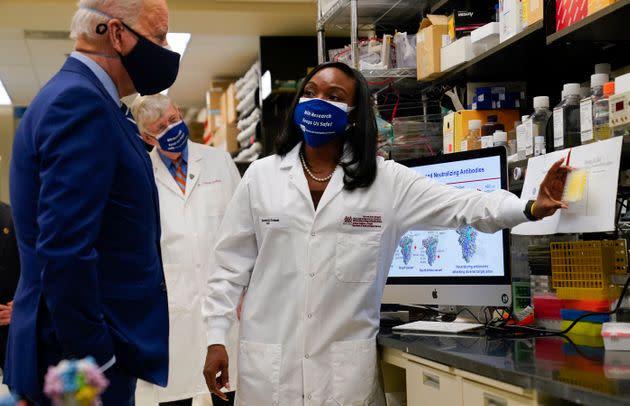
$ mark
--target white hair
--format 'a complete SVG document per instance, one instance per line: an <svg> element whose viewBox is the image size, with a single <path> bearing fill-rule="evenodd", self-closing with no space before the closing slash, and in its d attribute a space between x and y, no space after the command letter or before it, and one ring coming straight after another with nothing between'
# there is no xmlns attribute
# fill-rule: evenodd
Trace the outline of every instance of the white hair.
<svg viewBox="0 0 630 406"><path fill-rule="evenodd" d="M138 96L132 104L131 109L132 114L141 133L146 133L146 126L160 119L167 111L171 106L175 107L170 98L162 94L154 94L156 95Z"/></svg>
<svg viewBox="0 0 630 406"><path fill-rule="evenodd" d="M143 0L79 0L77 4L78 8L72 19L70 38L76 39L81 36L91 39L97 39L102 36L96 33L97 24L106 23L111 19L106 16L121 19L126 25L133 26L136 24L143 5Z"/></svg>

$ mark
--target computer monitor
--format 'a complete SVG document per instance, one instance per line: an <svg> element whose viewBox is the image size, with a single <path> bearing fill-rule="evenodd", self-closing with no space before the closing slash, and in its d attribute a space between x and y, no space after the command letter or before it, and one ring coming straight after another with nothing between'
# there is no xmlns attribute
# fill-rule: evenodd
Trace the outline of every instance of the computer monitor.
<svg viewBox="0 0 630 406"><path fill-rule="evenodd" d="M511 305L512 297L509 246L509 230L504 230L491 234L480 232L469 226L463 226L456 230L412 230L403 235L392 260L383 298L384 304L417 304L424 305L480 307L506 307ZM502 147L485 149L399 162L421 174L441 183L449 184L457 188L477 189L485 193L508 188L506 149Z"/></svg>

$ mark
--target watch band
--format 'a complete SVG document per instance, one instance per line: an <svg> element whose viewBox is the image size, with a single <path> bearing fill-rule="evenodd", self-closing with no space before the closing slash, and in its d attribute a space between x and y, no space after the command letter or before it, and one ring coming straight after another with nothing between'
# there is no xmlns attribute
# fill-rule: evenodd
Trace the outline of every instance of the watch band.
<svg viewBox="0 0 630 406"><path fill-rule="evenodd" d="M533 221L539 221L540 219L533 215L532 210L532 208L535 202L534 200L529 200L526 205L524 210L524 214L528 220Z"/></svg>

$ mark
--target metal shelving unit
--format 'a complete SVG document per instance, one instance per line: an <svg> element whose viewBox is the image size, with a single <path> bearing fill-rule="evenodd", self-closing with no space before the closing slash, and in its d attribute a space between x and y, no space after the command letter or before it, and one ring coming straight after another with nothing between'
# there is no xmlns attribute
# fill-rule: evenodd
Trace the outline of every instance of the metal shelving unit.
<svg viewBox="0 0 630 406"><path fill-rule="evenodd" d="M358 41L359 30L373 30L377 27L393 27L419 18L420 13L428 5L428 0L342 0L330 1L318 0L318 17L317 26L318 48L318 60L320 64L326 60L325 49L325 37L326 31L350 31L352 54L352 59L356 69L358 67L359 58Z"/></svg>
<svg viewBox="0 0 630 406"><path fill-rule="evenodd" d="M395 69L377 70L362 70L362 74L364 75L366 79L384 79L388 78L401 79L411 78L415 79L417 76L417 72L415 68L393 68Z"/></svg>

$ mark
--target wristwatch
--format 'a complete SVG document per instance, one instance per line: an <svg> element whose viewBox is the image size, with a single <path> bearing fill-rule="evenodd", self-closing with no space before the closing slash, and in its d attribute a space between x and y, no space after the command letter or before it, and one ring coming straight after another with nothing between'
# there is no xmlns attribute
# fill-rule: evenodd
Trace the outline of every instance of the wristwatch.
<svg viewBox="0 0 630 406"><path fill-rule="evenodd" d="M528 220L533 221L539 221L540 219L535 216L534 215L532 211L535 201L533 200L529 200L526 205L524 210L524 214Z"/></svg>

